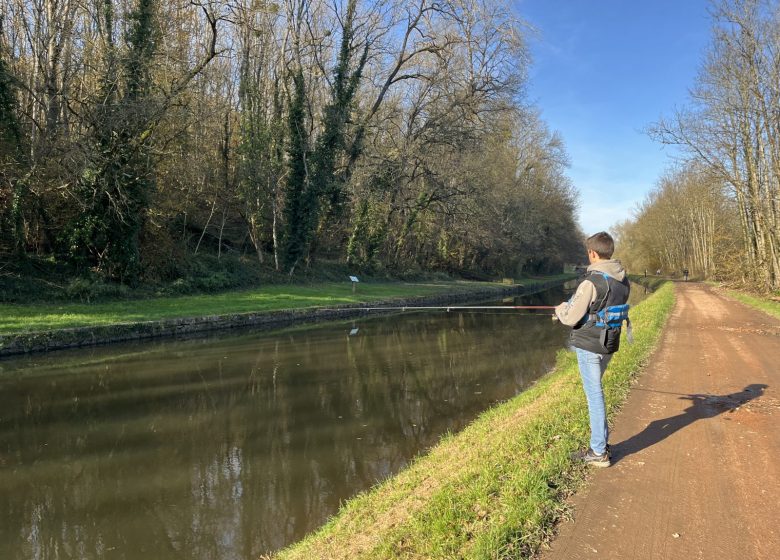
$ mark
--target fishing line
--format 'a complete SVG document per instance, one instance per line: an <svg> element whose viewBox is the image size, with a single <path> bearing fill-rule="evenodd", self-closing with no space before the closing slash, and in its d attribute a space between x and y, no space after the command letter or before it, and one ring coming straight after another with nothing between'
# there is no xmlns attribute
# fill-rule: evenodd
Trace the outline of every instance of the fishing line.
<svg viewBox="0 0 780 560"><path fill-rule="evenodd" d="M534 305L517 306L497 305L480 305L468 306L454 305L452 306L396 306L366 307L342 308L337 311L363 312L392 312L425 311L457 312L471 314L496 315L511 315L506 311L513 311L512 316L537 316L550 317L552 313L543 312L554 310L556 306ZM518 311L529 311L524 313Z"/></svg>

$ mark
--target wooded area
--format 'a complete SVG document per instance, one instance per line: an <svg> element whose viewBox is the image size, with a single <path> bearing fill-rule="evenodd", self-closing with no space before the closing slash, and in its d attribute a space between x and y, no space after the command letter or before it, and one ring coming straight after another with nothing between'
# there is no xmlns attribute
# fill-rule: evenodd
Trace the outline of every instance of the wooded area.
<svg viewBox="0 0 780 560"><path fill-rule="evenodd" d="M574 220L576 193L563 173L568 161L561 141L522 98L529 62L522 21L500 0L400 0L396 1L246 0L183 1L137 0L7 0L0 22L0 254L7 260L47 259L126 284L180 279L190 260L205 252L219 259L249 259L291 275L319 260L345 262L356 270L429 270L505 275L556 270L565 262L581 260L581 234Z"/></svg>
<svg viewBox="0 0 780 560"><path fill-rule="evenodd" d="M684 147L688 163L668 173L639 209L636 218L617 227L623 246L623 252L635 271L645 268L678 271L687 268L697 275L735 281L766 291L780 290L780 110L780 7L775 0L724 0L715 7L712 43L690 94L690 105L653 127L652 134L662 142Z"/></svg>

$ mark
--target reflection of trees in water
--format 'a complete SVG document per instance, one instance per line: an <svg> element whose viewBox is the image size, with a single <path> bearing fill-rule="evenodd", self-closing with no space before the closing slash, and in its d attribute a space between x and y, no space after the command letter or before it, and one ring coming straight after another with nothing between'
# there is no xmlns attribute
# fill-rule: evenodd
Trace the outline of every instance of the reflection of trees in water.
<svg viewBox="0 0 780 560"><path fill-rule="evenodd" d="M0 386L0 455L5 463L1 489L0 557L249 558L280 547L316 528L349 496L391 475L448 430L458 430L491 403L514 395L550 366L565 335L545 318L498 312L491 314L410 314L362 323L358 336L348 337L342 328L320 329L259 338L247 337L219 343L165 343L164 350L98 362L80 371L12 378Z"/></svg>

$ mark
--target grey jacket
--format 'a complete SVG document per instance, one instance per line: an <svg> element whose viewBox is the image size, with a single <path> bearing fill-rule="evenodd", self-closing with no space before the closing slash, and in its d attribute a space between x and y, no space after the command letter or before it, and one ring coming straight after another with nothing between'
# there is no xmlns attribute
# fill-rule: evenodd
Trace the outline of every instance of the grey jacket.
<svg viewBox="0 0 780 560"><path fill-rule="evenodd" d="M585 279L578 287L574 294L568 302L562 303L555 308L555 314L562 324L573 327L583 319L588 312L591 305L595 302L596 294L596 289L592 281ZM619 260L612 259L608 260L600 261L589 266L587 270L589 272L594 271L603 272L621 282L625 278L626 272Z"/></svg>

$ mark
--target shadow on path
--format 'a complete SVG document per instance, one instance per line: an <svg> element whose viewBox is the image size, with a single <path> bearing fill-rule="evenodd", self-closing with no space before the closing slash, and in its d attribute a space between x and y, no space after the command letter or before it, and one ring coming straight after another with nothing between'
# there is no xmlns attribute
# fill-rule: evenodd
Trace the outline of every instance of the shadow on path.
<svg viewBox="0 0 780 560"><path fill-rule="evenodd" d="M636 453L661 441L672 434L698 420L715 417L725 412L731 413L740 406L754 399L761 397L768 386L764 384L749 384L743 391L726 395L692 394L682 394L638 388L632 389L674 395L679 395L680 399L693 401L691 405L678 415L667 418L651 421L644 430L620 443L611 446L612 460L613 464L632 454Z"/></svg>

